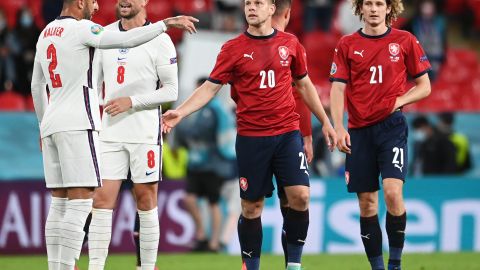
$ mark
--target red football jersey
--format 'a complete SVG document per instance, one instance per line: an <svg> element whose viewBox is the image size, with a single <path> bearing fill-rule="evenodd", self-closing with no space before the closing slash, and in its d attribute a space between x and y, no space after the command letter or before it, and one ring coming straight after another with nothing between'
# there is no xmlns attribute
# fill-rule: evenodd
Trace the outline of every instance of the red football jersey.
<svg viewBox="0 0 480 270"><path fill-rule="evenodd" d="M217 84L231 83L232 87L232 98L237 104L237 122L238 134L245 136L273 136L299 129L299 116L295 111L295 103L292 91L292 78L301 79L307 75L307 67L305 50L294 35L275 30L271 35L261 37L253 36L246 32L224 44L217 58L216 64L208 80Z"/></svg>
<svg viewBox="0 0 480 270"><path fill-rule="evenodd" d="M430 64L423 49L416 38L410 32L389 28L385 34L378 36L368 36L360 31L343 37L339 42L336 48L330 74L330 80L348 83L347 92L348 128L358 128L375 124L386 118L392 111L397 97L403 95L407 90L407 74L414 78L418 78L430 70Z"/></svg>

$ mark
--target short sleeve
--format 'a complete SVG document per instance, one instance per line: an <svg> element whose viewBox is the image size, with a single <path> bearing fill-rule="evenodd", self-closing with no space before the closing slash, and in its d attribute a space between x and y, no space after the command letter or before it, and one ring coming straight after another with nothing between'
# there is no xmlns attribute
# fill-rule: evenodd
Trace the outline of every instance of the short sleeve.
<svg viewBox="0 0 480 270"><path fill-rule="evenodd" d="M76 32L79 38L81 43L92 47L98 47L99 44L103 33L104 33L104 28L100 25L88 20L80 20L77 25L77 30Z"/></svg>
<svg viewBox="0 0 480 270"><path fill-rule="evenodd" d="M217 84L226 84L232 80L232 76L234 63L234 59L230 55L228 51L229 46L226 44L224 44L217 58L215 66L210 75L208 79L211 82Z"/></svg>
<svg viewBox="0 0 480 270"><path fill-rule="evenodd" d="M407 68L408 74L414 78L418 78L431 70L431 66L425 53L419 42L413 34L409 34L409 43L407 47L408 49L405 56L405 64Z"/></svg>
<svg viewBox="0 0 480 270"><path fill-rule="evenodd" d="M165 33L161 35L157 38L159 39L157 51L158 55L156 58L156 66L165 66L172 65L177 63L177 56L175 47L169 35Z"/></svg>
<svg viewBox="0 0 480 270"><path fill-rule="evenodd" d="M307 63L307 58L305 49L301 43L296 40L297 45L296 48L296 54L295 54L291 68L293 77L298 80L303 78L308 74Z"/></svg>
<svg viewBox="0 0 480 270"><path fill-rule="evenodd" d="M346 83L348 82L349 75L348 54L348 46L346 43L344 38L342 38L337 45L334 51L334 55L330 73L330 81L334 81Z"/></svg>

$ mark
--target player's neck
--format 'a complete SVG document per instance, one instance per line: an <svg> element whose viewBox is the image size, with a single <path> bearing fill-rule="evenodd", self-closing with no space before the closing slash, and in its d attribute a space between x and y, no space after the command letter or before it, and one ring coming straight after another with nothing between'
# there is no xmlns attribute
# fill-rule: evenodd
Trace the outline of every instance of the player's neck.
<svg viewBox="0 0 480 270"><path fill-rule="evenodd" d="M76 20L80 20L84 18L83 17L81 11L79 11L73 8L73 6L64 6L61 12L60 17L72 17L76 19Z"/></svg>
<svg viewBox="0 0 480 270"><path fill-rule="evenodd" d="M263 25L257 26L249 25L249 28L248 26L247 31L250 35L255 36L267 36L271 35L274 31L272 24L268 24L264 23Z"/></svg>
<svg viewBox="0 0 480 270"><path fill-rule="evenodd" d="M388 30L388 28L385 24L381 24L377 26L373 26L368 24L365 24L365 26L362 30L363 33L370 36L377 36L385 34Z"/></svg>
<svg viewBox="0 0 480 270"><path fill-rule="evenodd" d="M277 22L276 20L272 20L272 27L280 31L284 32L286 27L281 23L280 22L280 21Z"/></svg>
<svg viewBox="0 0 480 270"><path fill-rule="evenodd" d="M122 17L120 22L122 27L122 28L128 31L128 30L145 25L146 21L146 16L136 16L134 17L129 19L123 18Z"/></svg>

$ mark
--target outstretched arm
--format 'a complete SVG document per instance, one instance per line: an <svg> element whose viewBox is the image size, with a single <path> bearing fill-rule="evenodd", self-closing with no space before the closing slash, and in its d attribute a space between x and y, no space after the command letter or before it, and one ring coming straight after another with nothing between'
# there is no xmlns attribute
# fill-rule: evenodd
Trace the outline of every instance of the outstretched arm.
<svg viewBox="0 0 480 270"><path fill-rule="evenodd" d="M212 100L221 88L222 86L221 84L217 84L207 81L204 83L193 92L191 96L176 109L167 111L163 116L162 121L163 123L162 128L164 132L169 132L174 127L185 117L198 110L207 104L211 100Z"/></svg>
<svg viewBox="0 0 480 270"><path fill-rule="evenodd" d="M333 150L337 142L336 134L325 111L318 95L315 88L308 75L300 79L295 81L296 87L303 100L307 106L316 117L322 124L322 130L324 134L325 139L330 151L334 151Z"/></svg>
<svg viewBox="0 0 480 270"><path fill-rule="evenodd" d="M105 30L99 26L94 25L88 27L93 27L86 33L81 33L80 37L83 43L89 46L102 49L126 48L130 48L138 46L151 40L164 32L170 28L177 28L182 29L191 33L195 33L196 29L194 23L199 21L196 18L188 16L177 16L145 26L135 28L128 31L122 32ZM92 22L85 22L90 24Z"/></svg>

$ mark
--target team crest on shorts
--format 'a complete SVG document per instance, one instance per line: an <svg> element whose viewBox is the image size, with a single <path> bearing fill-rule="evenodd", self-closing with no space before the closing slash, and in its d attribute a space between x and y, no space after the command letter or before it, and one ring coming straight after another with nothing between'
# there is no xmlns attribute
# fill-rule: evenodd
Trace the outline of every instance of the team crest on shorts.
<svg viewBox="0 0 480 270"><path fill-rule="evenodd" d="M391 55L390 58L392 62L398 62L400 58L398 55L400 52L400 45L396 43L390 43L389 46L389 51Z"/></svg>
<svg viewBox="0 0 480 270"><path fill-rule="evenodd" d="M345 171L345 181L348 186L350 180L350 176L349 171Z"/></svg>
<svg viewBox="0 0 480 270"><path fill-rule="evenodd" d="M96 35L97 35L103 31L104 30L103 27L97 24L93 25L91 27L91 32Z"/></svg>
<svg viewBox="0 0 480 270"><path fill-rule="evenodd" d="M247 178L243 177L240 177L239 184L240 184L240 188L244 191L246 191L248 188L248 182Z"/></svg>
<svg viewBox="0 0 480 270"><path fill-rule="evenodd" d="M280 60L280 64L283 66L288 66L289 64L288 58L289 56L289 51L288 47L284 46L279 46L281 47L278 47L279 54L282 60Z"/></svg>

